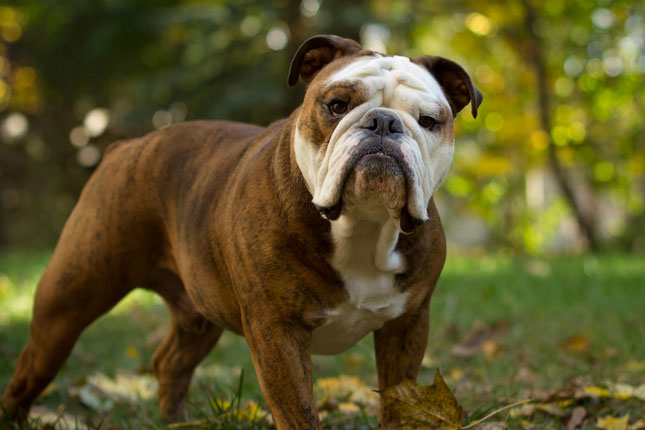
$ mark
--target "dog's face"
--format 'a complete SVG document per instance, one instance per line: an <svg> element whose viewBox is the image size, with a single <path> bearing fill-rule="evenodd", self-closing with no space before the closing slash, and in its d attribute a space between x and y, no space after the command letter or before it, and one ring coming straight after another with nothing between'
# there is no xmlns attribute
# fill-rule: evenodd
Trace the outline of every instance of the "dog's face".
<svg viewBox="0 0 645 430"><path fill-rule="evenodd" d="M482 96L463 69L455 63L439 57L421 57L413 59L361 50L356 42L332 36L316 36L302 45L292 63L289 81L293 85L300 75L309 85L295 129L294 146L295 157L315 204L324 216L333 220L344 214L350 213L357 207L367 211L385 208L393 219L400 219L400 229L407 234L428 217L427 208L430 199L445 178L452 159L454 147L453 116L470 101L475 115Z"/></svg>

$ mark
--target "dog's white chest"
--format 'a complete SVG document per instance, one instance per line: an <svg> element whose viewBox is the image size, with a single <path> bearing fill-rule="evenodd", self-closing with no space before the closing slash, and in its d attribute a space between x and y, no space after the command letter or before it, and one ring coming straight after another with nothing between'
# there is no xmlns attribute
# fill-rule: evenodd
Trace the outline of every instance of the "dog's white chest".
<svg viewBox="0 0 645 430"><path fill-rule="evenodd" d="M400 292L395 285L394 276L403 270L403 263L399 254L393 251L394 245L388 242L386 246L390 251L383 251L382 225L356 227L350 237L344 237L332 228L336 245L336 251L332 264L342 276L348 298L345 302L328 312L326 322L312 333L311 353L328 355L341 353L354 345L367 334L382 327L384 323L401 315L405 309L408 294ZM382 262L384 254L389 256ZM394 243L399 238L397 233ZM387 270L380 268L385 266Z"/></svg>
<svg viewBox="0 0 645 430"><path fill-rule="evenodd" d="M395 291L393 276L382 275L371 279L346 279L346 288L350 293L350 299L338 307L330 311L326 323L313 332L311 352L315 354L331 355L341 353L353 346L367 334L382 327L385 322L399 316L404 310L408 294ZM374 294L362 297L366 300L356 303L351 296L352 289L368 289L374 289Z"/></svg>

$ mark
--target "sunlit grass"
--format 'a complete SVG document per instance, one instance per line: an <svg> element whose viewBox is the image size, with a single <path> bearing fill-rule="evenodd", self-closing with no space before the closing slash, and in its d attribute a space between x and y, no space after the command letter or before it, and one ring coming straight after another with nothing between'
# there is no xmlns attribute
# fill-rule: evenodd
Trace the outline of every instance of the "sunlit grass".
<svg viewBox="0 0 645 430"><path fill-rule="evenodd" d="M540 259L495 255L483 257L450 256L431 304L431 333L419 380L424 385L430 384L437 366L473 421L484 411L513 400L530 397L541 391L563 390L571 383L602 386L610 381L636 385L645 383L645 314L641 311L645 298L645 259L637 255L576 256ZM147 374L152 353L163 337L168 325L166 311L160 299L149 291L137 290L86 330L55 381L55 386L37 403L54 410L60 407L70 414L127 428L162 428L154 398L123 405L106 414L90 411L72 394L91 374L102 373L111 377L121 370ZM214 400L230 401L237 388L241 372L245 375L241 388L242 402L253 401L266 410L244 338L226 332L216 347L198 369L191 390L191 419L206 419L207 428L220 428L217 420L226 413L212 411ZM19 351L27 337L34 290L49 254L0 254L0 390L6 386ZM370 336L355 347L336 357L313 357L316 378L356 375L369 387L376 388L377 382ZM455 347L464 344L477 326L487 328L500 327L499 333L487 340L489 344L470 355L455 355ZM593 410L600 415L630 413L633 420L644 416L639 404L632 401L607 401ZM376 427L376 415L353 418L334 412L327 419L341 424L346 419L358 420L355 428ZM539 428L555 428L562 418L539 413L531 417L531 423ZM567 351L567 344L576 335L584 341L579 351ZM505 416L519 429L523 418L516 415Z"/></svg>

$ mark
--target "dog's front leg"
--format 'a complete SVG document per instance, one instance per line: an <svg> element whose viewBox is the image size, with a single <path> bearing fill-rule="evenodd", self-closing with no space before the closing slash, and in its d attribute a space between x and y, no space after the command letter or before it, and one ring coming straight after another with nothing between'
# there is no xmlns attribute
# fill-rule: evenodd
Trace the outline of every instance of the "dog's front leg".
<svg viewBox="0 0 645 430"><path fill-rule="evenodd" d="M397 385L405 379L415 380L419 371L427 344L429 328L429 296L416 312L406 314L394 320L388 322L379 330L374 333L376 360L379 384L379 390L383 391L387 388ZM395 426L399 423L399 416L390 409L385 407L381 400L380 423L382 427Z"/></svg>
<svg viewBox="0 0 645 430"><path fill-rule="evenodd" d="M282 321L263 321L258 318L251 321L247 320L244 328L246 337L261 388L271 410L277 430L316 430L321 429L313 397L313 373L309 349L311 334L307 329L293 326L295 324L286 324Z"/></svg>

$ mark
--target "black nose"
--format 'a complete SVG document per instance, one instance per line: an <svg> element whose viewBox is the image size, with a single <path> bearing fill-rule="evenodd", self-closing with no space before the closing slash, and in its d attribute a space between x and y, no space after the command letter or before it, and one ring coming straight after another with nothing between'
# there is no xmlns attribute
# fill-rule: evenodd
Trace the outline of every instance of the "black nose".
<svg viewBox="0 0 645 430"><path fill-rule="evenodd" d="M376 134L382 136L399 137L397 136L403 132L403 127L399 118L391 113L381 110L373 110L364 117L362 123L362 128L370 130Z"/></svg>

